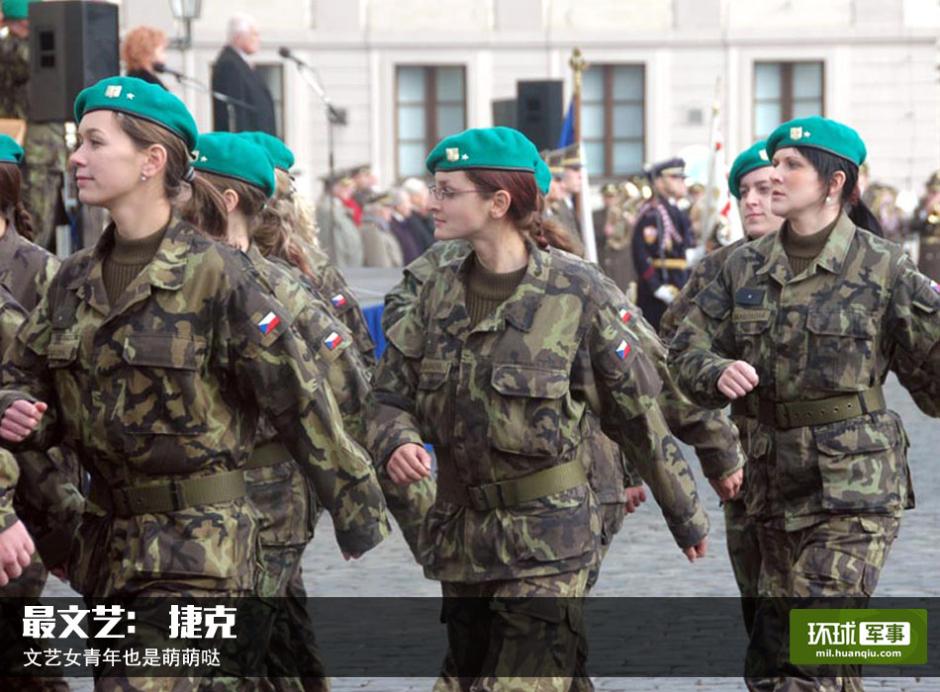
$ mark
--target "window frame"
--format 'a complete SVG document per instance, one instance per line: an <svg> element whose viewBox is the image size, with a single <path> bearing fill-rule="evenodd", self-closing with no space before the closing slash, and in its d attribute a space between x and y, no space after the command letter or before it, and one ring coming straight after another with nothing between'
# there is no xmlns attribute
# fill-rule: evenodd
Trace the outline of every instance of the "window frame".
<svg viewBox="0 0 940 692"><path fill-rule="evenodd" d="M751 131L755 140L770 134L757 132L757 106L762 103L779 102L781 111L781 123L786 122L793 119L793 107L795 99L793 93L793 76L795 65L818 65L820 69L820 114L825 118L826 110L826 61L820 57L819 59L780 60L756 59L752 60L752 72L751 125ZM758 88L757 81L758 65L773 65L780 66L780 92L777 99L758 99L757 94Z"/></svg>
<svg viewBox="0 0 940 692"><path fill-rule="evenodd" d="M430 152L442 137L438 132L437 107L462 105L464 127L468 127L467 90L467 65L463 63L395 63L394 68L394 112L393 119L395 167L396 179L401 179L414 174L402 172L399 152L401 142L418 143L417 139L406 138L402 140L399 127L399 110L402 105L418 105L418 101L399 101L399 92L400 70L405 69L413 69L418 68L423 70L425 99L423 103L425 120L425 134L423 143L426 152ZM437 70L449 68L461 68L463 75L463 86L462 101L449 100L437 101Z"/></svg>
<svg viewBox="0 0 940 692"><path fill-rule="evenodd" d="M647 157L648 121L647 94L647 64L643 62L607 62L590 66L589 70L603 70L602 82L603 96L604 129L603 144L605 160L603 170L596 177L601 181L620 179L642 174L642 166ZM620 105L640 105L642 113L642 136L638 138L618 138L614 136L614 108ZM642 82L642 98L638 101L634 99L615 100L613 90L615 69L621 67L640 68ZM638 141L641 145L642 151L639 170L625 173L614 173L614 145L619 142L634 143ZM590 142L598 142L598 138L590 138ZM585 102L582 94L582 109ZM596 105L597 100L588 102Z"/></svg>
<svg viewBox="0 0 940 692"><path fill-rule="evenodd" d="M283 63L275 62L260 62L255 64L255 69L262 68L271 68L276 69L279 75L281 99L275 99L272 93L272 100L275 107L275 112L277 128L277 135L282 141L286 141L286 122L287 102L288 92L286 88L286 77Z"/></svg>

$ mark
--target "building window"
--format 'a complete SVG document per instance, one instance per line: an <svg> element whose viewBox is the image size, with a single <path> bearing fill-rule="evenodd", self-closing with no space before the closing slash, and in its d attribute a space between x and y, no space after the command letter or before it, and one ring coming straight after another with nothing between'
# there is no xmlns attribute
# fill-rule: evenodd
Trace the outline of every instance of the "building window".
<svg viewBox="0 0 940 692"><path fill-rule="evenodd" d="M645 67L641 65L593 65L583 75L581 131L589 172L592 177L620 177L642 172L645 156Z"/></svg>
<svg viewBox="0 0 940 692"><path fill-rule="evenodd" d="M259 64L255 66L256 72L263 80L271 94L274 104L277 136L283 140L285 134L284 111L284 94L285 92L283 82L284 77L282 64Z"/></svg>
<svg viewBox="0 0 940 692"><path fill-rule="evenodd" d="M754 91L753 128L755 139L765 138L780 124L791 119L815 115L824 115L824 68L821 60L812 62L756 62L754 66Z"/></svg>
<svg viewBox="0 0 940 692"><path fill-rule="evenodd" d="M396 117L397 173L400 178L425 175L424 159L440 139L464 130L466 126L466 107L465 68L461 66L398 66L396 76Z"/></svg>

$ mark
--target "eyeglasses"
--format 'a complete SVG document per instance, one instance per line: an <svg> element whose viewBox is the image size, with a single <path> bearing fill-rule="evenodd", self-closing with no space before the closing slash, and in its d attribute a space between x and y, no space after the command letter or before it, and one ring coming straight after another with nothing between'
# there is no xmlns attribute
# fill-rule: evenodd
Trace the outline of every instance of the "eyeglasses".
<svg viewBox="0 0 940 692"><path fill-rule="evenodd" d="M480 191L476 189L468 190L452 190L445 188L441 188L438 186L430 186L429 191L432 196L439 201L451 200L458 195L464 194L479 193Z"/></svg>

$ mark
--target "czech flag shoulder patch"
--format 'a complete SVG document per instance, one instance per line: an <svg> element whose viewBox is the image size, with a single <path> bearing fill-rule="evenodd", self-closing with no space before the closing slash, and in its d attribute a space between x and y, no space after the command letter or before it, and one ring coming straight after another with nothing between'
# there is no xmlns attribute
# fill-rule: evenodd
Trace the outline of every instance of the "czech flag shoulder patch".
<svg viewBox="0 0 940 692"><path fill-rule="evenodd" d="M619 312L619 316L622 322L625 324L630 322L633 316L631 311L630 311L625 308L621 308Z"/></svg>
<svg viewBox="0 0 940 692"><path fill-rule="evenodd" d="M939 284L935 281L931 281L931 287L933 291L939 294L940 294L940 284Z"/></svg>
<svg viewBox="0 0 940 692"><path fill-rule="evenodd" d="M269 311L257 324L259 331L264 335L270 334L280 323L280 318L273 311Z"/></svg>
<svg viewBox="0 0 940 692"><path fill-rule="evenodd" d="M332 296L330 300L333 307L338 309L347 306L348 302L345 296L341 293L338 293Z"/></svg>
<svg viewBox="0 0 940 692"><path fill-rule="evenodd" d="M342 336L335 332L332 332L325 338L324 343L328 350L332 351L336 349L343 341Z"/></svg>
<svg viewBox="0 0 940 692"><path fill-rule="evenodd" d="M630 344L625 340L621 340L616 350L616 354L621 360L625 360L630 353L632 349Z"/></svg>

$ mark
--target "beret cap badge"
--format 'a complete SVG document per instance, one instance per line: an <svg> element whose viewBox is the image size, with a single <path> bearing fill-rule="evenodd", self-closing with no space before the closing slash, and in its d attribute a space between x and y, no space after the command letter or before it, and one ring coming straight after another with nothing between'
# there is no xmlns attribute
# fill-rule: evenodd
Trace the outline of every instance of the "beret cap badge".
<svg viewBox="0 0 940 692"><path fill-rule="evenodd" d="M446 156L447 160L452 162L460 160L460 153L459 148L446 148Z"/></svg>

